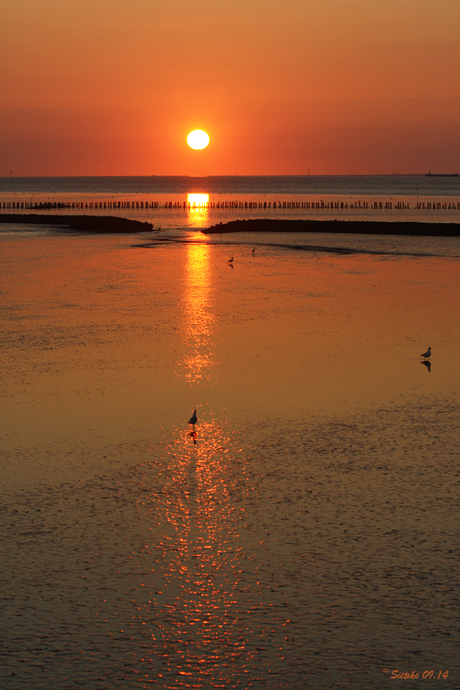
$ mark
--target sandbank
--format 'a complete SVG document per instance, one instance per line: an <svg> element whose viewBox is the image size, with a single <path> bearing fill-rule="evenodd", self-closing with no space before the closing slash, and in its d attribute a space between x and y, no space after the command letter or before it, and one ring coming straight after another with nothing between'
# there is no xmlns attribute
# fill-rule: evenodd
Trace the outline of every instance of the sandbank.
<svg viewBox="0 0 460 690"><path fill-rule="evenodd" d="M120 217L110 216L72 215L28 214L0 214L0 223L36 224L55 225L63 226L73 230L95 233L128 233L149 232L154 229L151 223L133 220Z"/></svg>
<svg viewBox="0 0 460 690"><path fill-rule="evenodd" d="M236 220L212 226L202 232L206 234L212 234L240 232L296 232L372 234L436 236L460 236L460 223L451 223L375 221L325 220L249 219L251 220Z"/></svg>

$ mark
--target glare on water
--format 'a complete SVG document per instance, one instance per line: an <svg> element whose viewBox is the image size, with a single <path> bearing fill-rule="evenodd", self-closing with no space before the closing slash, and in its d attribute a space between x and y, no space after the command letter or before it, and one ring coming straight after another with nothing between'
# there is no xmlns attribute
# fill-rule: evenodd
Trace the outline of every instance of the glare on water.
<svg viewBox="0 0 460 690"><path fill-rule="evenodd" d="M205 228L209 226L209 194L199 193L189 193L187 197L188 224L193 228Z"/></svg>
<svg viewBox="0 0 460 690"><path fill-rule="evenodd" d="M214 366L212 340L215 327L214 320L212 272L209 267L211 247L205 243L193 242L186 247L186 261L184 273L182 307L180 326L182 336L181 341L184 352L182 364L184 374L180 371L179 376L184 375L192 384L206 376L208 371Z"/></svg>

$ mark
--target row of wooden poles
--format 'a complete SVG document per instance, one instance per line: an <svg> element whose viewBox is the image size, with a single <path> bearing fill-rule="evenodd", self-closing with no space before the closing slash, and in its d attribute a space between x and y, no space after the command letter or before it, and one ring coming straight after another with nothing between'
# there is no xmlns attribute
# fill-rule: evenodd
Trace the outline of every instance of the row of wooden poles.
<svg viewBox="0 0 460 690"><path fill-rule="evenodd" d="M410 210L409 202L401 201L396 202L388 201L264 201L223 201L199 203L183 201L161 203L157 201L105 201L39 202L9 202L5 201L0 203L0 208L5 209L29 210L100 209L183 209L191 211L195 210L220 209L302 209L310 210L321 209L347 210L351 209L374 210ZM460 202L434 202L416 202L415 210L460 210Z"/></svg>

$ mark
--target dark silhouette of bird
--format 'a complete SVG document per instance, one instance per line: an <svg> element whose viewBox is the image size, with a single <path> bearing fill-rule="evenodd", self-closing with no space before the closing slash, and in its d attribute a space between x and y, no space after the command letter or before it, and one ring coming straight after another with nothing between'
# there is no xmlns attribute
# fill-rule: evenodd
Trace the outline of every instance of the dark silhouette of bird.
<svg viewBox="0 0 460 690"><path fill-rule="evenodd" d="M234 259L233 260L233 256L229 259L228 263L232 263Z"/></svg>
<svg viewBox="0 0 460 690"><path fill-rule="evenodd" d="M431 355L431 347L428 347L428 348L427 352L424 353L419 356L426 358L424 359L428 359Z"/></svg>
<svg viewBox="0 0 460 690"><path fill-rule="evenodd" d="M255 254L255 246L252 250L252 253Z"/></svg>
<svg viewBox="0 0 460 690"><path fill-rule="evenodd" d="M193 414L188 423L194 425L196 424L197 420L198 419L196 413L196 409L195 411L194 409Z"/></svg>
<svg viewBox="0 0 460 690"><path fill-rule="evenodd" d="M420 363L426 367L429 373L431 370L431 362L425 359L426 360L421 361Z"/></svg>

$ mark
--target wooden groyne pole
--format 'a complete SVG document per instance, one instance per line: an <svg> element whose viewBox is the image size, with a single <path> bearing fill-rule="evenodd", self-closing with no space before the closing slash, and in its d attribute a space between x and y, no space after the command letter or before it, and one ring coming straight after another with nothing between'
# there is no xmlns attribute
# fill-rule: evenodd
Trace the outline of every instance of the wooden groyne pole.
<svg viewBox="0 0 460 690"><path fill-rule="evenodd" d="M318 200L312 201L243 201L233 200L201 203L191 203L187 201L169 201L162 203L155 201L138 201L110 200L108 201L73 201L69 202L57 201L42 202L10 201L0 202L0 209L7 210L32 210L36 211L63 210L152 210L162 209L205 210L249 210L254 209L277 210L411 210L408 201L373 201L369 200L331 201ZM415 210L460 210L460 201L441 202L437 201L416 201Z"/></svg>

